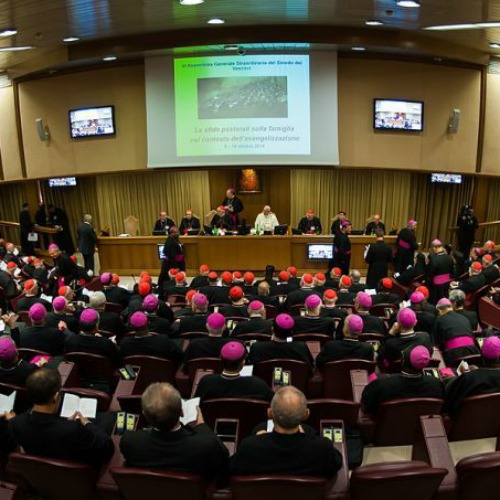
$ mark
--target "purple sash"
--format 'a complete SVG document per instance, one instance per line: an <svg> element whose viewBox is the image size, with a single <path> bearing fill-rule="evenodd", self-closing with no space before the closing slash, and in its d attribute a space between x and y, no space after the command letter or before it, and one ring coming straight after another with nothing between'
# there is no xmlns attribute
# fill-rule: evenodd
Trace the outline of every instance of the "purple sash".
<svg viewBox="0 0 500 500"><path fill-rule="evenodd" d="M449 273L447 273L443 274L437 275L433 277L433 284L436 285L443 285L448 283L451 282L451 277Z"/></svg>
<svg viewBox="0 0 500 500"><path fill-rule="evenodd" d="M398 243L400 247L405 248L403 249L409 250L411 249L411 245L405 241L400 239Z"/></svg>
<svg viewBox="0 0 500 500"><path fill-rule="evenodd" d="M468 336L463 336L461 337L457 337L452 339L445 342L445 350L451 350L460 348L465 347L473 346L474 344L474 339Z"/></svg>

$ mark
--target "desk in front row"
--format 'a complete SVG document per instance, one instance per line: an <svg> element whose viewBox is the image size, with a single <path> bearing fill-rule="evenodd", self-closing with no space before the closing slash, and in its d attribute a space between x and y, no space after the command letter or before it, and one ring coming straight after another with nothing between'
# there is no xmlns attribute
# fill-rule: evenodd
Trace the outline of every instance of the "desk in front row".
<svg viewBox="0 0 500 500"><path fill-rule="evenodd" d="M307 260L307 243L332 243L333 239L332 235L318 236L261 236L249 235L247 236L184 236L180 238L184 246L188 275L197 274L200 264L206 264L215 270L252 270L262 272L268 264L274 265L278 270L291 265L296 267L300 273L324 271L327 267L327 262L312 262ZM149 270L152 274L158 274L162 265L157 252L157 244L165 242L165 237L153 236L143 236L141 237L102 237L98 239L99 258L101 270L125 275L136 274L145 269ZM366 274L367 267L363 257L366 245L375 241L375 236L351 236L352 251L351 268L360 270ZM391 244L395 242L396 236L387 236L386 241Z"/></svg>

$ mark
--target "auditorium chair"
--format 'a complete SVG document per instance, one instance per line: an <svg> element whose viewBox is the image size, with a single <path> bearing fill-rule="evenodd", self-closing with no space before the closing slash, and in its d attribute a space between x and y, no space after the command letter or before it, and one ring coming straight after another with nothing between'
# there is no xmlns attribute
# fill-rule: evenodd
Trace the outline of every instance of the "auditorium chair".
<svg viewBox="0 0 500 500"><path fill-rule="evenodd" d="M368 342L375 342L379 341L380 342L384 341L387 337L387 336L381 333L375 332L363 332L358 334L358 339L359 341Z"/></svg>
<svg viewBox="0 0 500 500"><path fill-rule="evenodd" d="M119 314L123 312L125 308L122 304L110 302L105 302L104 306L104 310L107 312L113 312Z"/></svg>
<svg viewBox="0 0 500 500"><path fill-rule="evenodd" d="M232 321L233 323L233 329L236 323L242 322L249 321L249 319L248 317L240 316L227 316L226 318L225 316L226 326L227 326L229 321Z"/></svg>
<svg viewBox="0 0 500 500"><path fill-rule="evenodd" d="M223 368L221 358L206 358L197 358L189 360L186 364L187 370L191 384L194 379L197 370L212 370L216 373L221 373Z"/></svg>
<svg viewBox="0 0 500 500"><path fill-rule="evenodd" d="M166 498L179 499L183 498L191 500L206 500L207 482L200 476L184 472L178 472L141 468L116 467L111 469L111 474L115 480L125 500L143 500L147 498L153 499L162 497Z"/></svg>
<svg viewBox="0 0 500 500"><path fill-rule="evenodd" d="M128 215L124 220L124 225L125 233L131 236L137 236L139 233L139 224L140 222L138 218L132 215Z"/></svg>
<svg viewBox="0 0 500 500"><path fill-rule="evenodd" d="M387 319L391 319L390 318L393 312L398 310L398 306L392 303L380 303L371 307L369 311L370 315L379 317ZM391 311L388 315L385 309L390 309Z"/></svg>
<svg viewBox="0 0 500 500"><path fill-rule="evenodd" d="M420 425L419 417L426 415L437 415L441 414L444 401L436 398L403 398L384 402L380 404L376 415L373 416L375 424L374 432L372 441L375 446L403 446L413 444Z"/></svg>
<svg viewBox="0 0 500 500"><path fill-rule="evenodd" d="M481 297L478 302L478 315L480 319L480 324L486 327L492 327L500 330L500 305L495 304L495 303L491 298L487 297Z"/></svg>
<svg viewBox="0 0 500 500"><path fill-rule="evenodd" d="M239 433L237 445L241 439L249 435L255 426L261 423L266 422L268 418L267 411L269 407L269 402L254 399L244 398L218 398L201 401L200 408L206 423L214 430L216 420L220 418L225 419L235 419L239 421Z"/></svg>
<svg viewBox="0 0 500 500"><path fill-rule="evenodd" d="M60 460L14 452L9 457L9 462L15 470L15 474L20 476L21 480L20 486L23 487L25 481L30 489L29 493L33 493L46 499L55 500L88 500L92 498L98 498L98 493L96 488L97 476L97 471L89 465L64 460Z"/></svg>
<svg viewBox="0 0 500 500"><path fill-rule="evenodd" d="M445 420L449 441L456 441L494 437L500 435L500 393L492 393L467 397L463 400L458 414Z"/></svg>
<svg viewBox="0 0 500 500"><path fill-rule="evenodd" d="M19 321L23 323L27 326L32 326L31 318L29 316L29 311L18 311L17 313L19 317Z"/></svg>
<svg viewBox="0 0 500 500"><path fill-rule="evenodd" d="M231 304L227 303L212 303L214 304L209 304L208 309L210 313L216 312L220 312L221 309Z"/></svg>
<svg viewBox="0 0 500 500"><path fill-rule="evenodd" d="M296 317L300 316L302 310L305 310L305 304L296 304L289 307L288 308L288 312L291 316Z"/></svg>
<svg viewBox="0 0 500 500"><path fill-rule="evenodd" d="M233 500L254 500L258 498L262 499L283 500L297 499L318 500L324 499L328 482L327 478L308 476L286 475L251 475L247 476L235 476L231 478L230 485Z"/></svg>
<svg viewBox="0 0 500 500"><path fill-rule="evenodd" d="M74 394L81 398L90 398L97 399L97 412L107 412L109 408L111 400L110 396L106 393L102 391L91 389L76 387L67 387L61 389L61 404L65 393Z"/></svg>
<svg viewBox="0 0 500 500"><path fill-rule="evenodd" d="M279 312L277 307L270 304L266 304L265 307L266 315L266 319L273 319L278 315L278 311Z"/></svg>
<svg viewBox="0 0 500 500"><path fill-rule="evenodd" d="M357 468L352 473L350 481L350 500L432 500L438 488L448 471L444 469L431 467L424 462L416 461L408 461L404 462L390 462L368 465Z"/></svg>
<svg viewBox="0 0 500 500"><path fill-rule="evenodd" d="M464 309L468 310L477 311L478 307L478 301L484 296L488 294L490 289L492 285L491 284L487 284L477 290L473 292L468 296L464 302Z"/></svg>
<svg viewBox="0 0 500 500"><path fill-rule="evenodd" d="M141 368L140 373L137 378L136 391L141 394L152 382L166 382L174 384L175 375L178 365L172 361L157 357L144 355L132 355L124 358L124 363L139 367Z"/></svg>
<svg viewBox="0 0 500 500"><path fill-rule="evenodd" d="M310 413L309 417L305 423L316 429L316 431L320 431L320 422L324 420L339 420L343 421L346 427L351 428L356 427L360 407L359 403L338 399L322 398L320 399L309 399L307 405Z"/></svg>
<svg viewBox="0 0 500 500"><path fill-rule="evenodd" d="M314 333L301 333L293 335L293 341L299 341L308 342L310 341L315 342L319 342L322 348L329 341L333 340L332 336L326 334L320 333Z"/></svg>
<svg viewBox="0 0 500 500"><path fill-rule="evenodd" d="M457 500L458 492L457 475L452 455L450 449L444 425L443 419L440 415L420 416L420 425L417 430L417 435L412 448L412 460L419 460L427 463L433 467L446 469L448 472L444 478L435 496L434 500Z"/></svg>
<svg viewBox="0 0 500 500"><path fill-rule="evenodd" d="M306 362L288 359L271 359L254 364L253 373L254 375L259 377L269 384L270 387L274 387L274 368L279 367L283 369L283 371L289 371L291 375L290 385L294 386L302 392L306 392L310 371L309 365Z"/></svg>
<svg viewBox="0 0 500 500"><path fill-rule="evenodd" d="M473 354L475 355L470 355L459 357L456 358L447 362L447 367L457 368L463 360L464 361L471 365L482 366L482 358L480 354Z"/></svg>
<svg viewBox="0 0 500 500"><path fill-rule="evenodd" d="M499 498L500 468L500 451L481 454L465 458L459 461L456 466L458 478L459 492L458 500L496 500Z"/></svg>
<svg viewBox="0 0 500 500"><path fill-rule="evenodd" d="M191 331L189 332L184 332L178 335L179 337L180 338L188 340L198 338L208 337L208 332L200 331Z"/></svg>
<svg viewBox="0 0 500 500"><path fill-rule="evenodd" d="M102 282L100 280L99 276L97 276L93 278L87 283L86 283L84 288L88 289L87 290L95 292L96 291L102 291L104 287L103 286Z"/></svg>
<svg viewBox="0 0 500 500"><path fill-rule="evenodd" d="M0 480L0 500L21 500L25 497L17 486L17 485L5 482Z"/></svg>
<svg viewBox="0 0 500 500"><path fill-rule="evenodd" d="M245 342L249 342L253 340L258 341L269 341L271 338L271 334L263 333L246 333L235 336L230 336L236 340L237 340Z"/></svg>
<svg viewBox="0 0 500 500"><path fill-rule="evenodd" d="M84 352L71 352L64 355L67 360L75 363L78 368L82 384L90 385L103 382L109 386L111 390L114 390L118 379L117 371L109 358L100 355Z"/></svg>
<svg viewBox="0 0 500 500"><path fill-rule="evenodd" d="M13 391L17 391L14 407L14 413L18 414L22 413L30 409L32 405L28 397L27 392L25 387L12 384L4 383L0 383L0 393L7 396L11 395Z"/></svg>
<svg viewBox="0 0 500 500"><path fill-rule="evenodd" d="M61 376L61 387L77 387L79 382L78 370L76 366L73 362L63 361L58 364L57 369Z"/></svg>
<svg viewBox="0 0 500 500"><path fill-rule="evenodd" d="M27 348L18 348L18 356L19 358L28 362L32 360L35 356L45 356L52 357L50 354L39 350Z"/></svg>
<svg viewBox="0 0 500 500"><path fill-rule="evenodd" d="M25 291L23 290L19 295L9 300L9 305L11 310L13 311L17 311L17 308L19 300L23 298L25 295ZM16 312L19 314L20 312L21 311ZM25 311L23 312L27 312L29 311Z"/></svg>
<svg viewBox="0 0 500 500"><path fill-rule="evenodd" d="M376 362L360 359L344 359L346 360L330 361L324 364L320 371L323 379L323 398L333 398L338 399L353 400L353 395L351 379L351 370L366 370L369 374L374 372L376 367Z"/></svg>
<svg viewBox="0 0 500 500"><path fill-rule="evenodd" d="M168 304L173 313L187 306L186 298L185 295L177 294L167 294L165 298L165 300Z"/></svg>

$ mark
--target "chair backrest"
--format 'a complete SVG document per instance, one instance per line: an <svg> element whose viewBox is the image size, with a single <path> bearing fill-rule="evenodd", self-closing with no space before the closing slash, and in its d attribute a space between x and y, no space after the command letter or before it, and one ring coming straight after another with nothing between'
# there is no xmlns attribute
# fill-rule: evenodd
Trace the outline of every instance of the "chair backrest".
<svg viewBox="0 0 500 500"><path fill-rule="evenodd" d="M11 310L16 311L17 311L17 308L19 300L25 296L25 291L24 291L17 296L9 300L9 302Z"/></svg>
<svg viewBox="0 0 500 500"><path fill-rule="evenodd" d="M85 288L90 291L102 291L104 287L98 276L97 276L93 278L87 283L86 282Z"/></svg>
<svg viewBox="0 0 500 500"><path fill-rule="evenodd" d="M134 394L130 395L117 396L118 403L122 411L133 414L137 415L141 415L142 411L142 406L141 402L142 394Z"/></svg>
<svg viewBox="0 0 500 500"><path fill-rule="evenodd" d="M469 355L455 358L450 360L447 362L447 366L457 368L460 364L463 361L468 362L466 363L481 366L482 362L482 358L480 354L472 354L474 355Z"/></svg>
<svg viewBox="0 0 500 500"><path fill-rule="evenodd" d="M129 234L131 236L137 236L139 229L139 220L136 216L129 215L124 219L124 223L125 233Z"/></svg>
<svg viewBox="0 0 500 500"><path fill-rule="evenodd" d="M481 297L478 302L478 312L481 323L486 326L491 326L495 328L500 329L500 305L495 304L493 300L487 297Z"/></svg>
<svg viewBox="0 0 500 500"><path fill-rule="evenodd" d="M104 356L83 352L72 352L64 354L66 359L73 362L77 365L80 375L87 380L105 380L114 384L115 380L115 369L110 359Z"/></svg>
<svg viewBox="0 0 500 500"><path fill-rule="evenodd" d="M364 332L358 334L358 340L360 341L369 342L380 341L380 342L386 339L386 335L376 332Z"/></svg>
<svg viewBox="0 0 500 500"><path fill-rule="evenodd" d="M274 367L280 367L285 371L290 371L291 375L291 384L303 392L306 390L309 377L309 366L307 362L287 359L271 359L254 364L253 374L261 378L271 386L273 385L274 379Z"/></svg>
<svg viewBox="0 0 500 500"><path fill-rule="evenodd" d="M350 500L368 500L381 499L394 500L398 499L411 500L432 500L447 471L446 469L432 468L424 462L410 461L406 462L389 462L364 466L354 470L351 476L350 487Z"/></svg>
<svg viewBox="0 0 500 500"><path fill-rule="evenodd" d="M243 334L237 335L235 338L241 341L249 341L253 340L262 341L267 341L271 339L271 334L263 333L245 333Z"/></svg>
<svg viewBox="0 0 500 500"><path fill-rule="evenodd" d="M470 296L464 303L464 309L469 310L473 310L473 311L477 310L478 302L480 298L486 295L491 287L491 284L486 284L474 292L470 294Z"/></svg>
<svg viewBox="0 0 500 500"><path fill-rule="evenodd" d="M404 300L408 294L408 288L400 284L394 279L392 279L393 285L392 291L399 296L400 300Z"/></svg>
<svg viewBox="0 0 500 500"><path fill-rule="evenodd" d="M463 400L458 414L453 419L448 431L448 436L451 441L496 437L500 432L500 393L486 394L471 396Z"/></svg>
<svg viewBox="0 0 500 500"><path fill-rule="evenodd" d="M74 394L80 397L97 399L97 412L107 412L109 408L111 400L110 396L106 393L101 391L96 390L77 387L69 387L60 389L62 394L67 393Z"/></svg>
<svg viewBox="0 0 500 500"><path fill-rule="evenodd" d="M34 349L24 348L18 348L18 352L19 358L24 360L28 362L36 356L46 356L50 357L52 356L48 353Z"/></svg>
<svg viewBox="0 0 500 500"><path fill-rule="evenodd" d="M110 302L105 302L104 309L105 311L110 312L114 312L118 314L121 314L125 308L122 304Z"/></svg>
<svg viewBox="0 0 500 500"><path fill-rule="evenodd" d="M205 500L207 486L204 480L200 476L193 474L181 472L177 472L139 468L116 467L111 469L111 473L117 484L123 497L127 500L143 500L146 498L158 498L162 496L174 499L184 498L191 500ZM164 492L163 496L160 492Z"/></svg>
<svg viewBox="0 0 500 500"><path fill-rule="evenodd" d="M500 476L500 452L498 451L473 456L462 459L457 463L456 468L458 476L459 492L458 500L496 500L498 497L498 479Z"/></svg>
<svg viewBox="0 0 500 500"><path fill-rule="evenodd" d="M376 362L360 359L344 359L346 360L331 361L324 364L321 370L323 381L323 397L326 398L353 400L352 386L350 374L351 370L365 370L369 373L375 372Z"/></svg>
<svg viewBox="0 0 500 500"><path fill-rule="evenodd" d="M216 373L221 373L223 368L221 358L206 358L197 358L189 360L186 364L189 377L191 384L194 379L197 370L212 370Z"/></svg>
<svg viewBox="0 0 500 500"><path fill-rule="evenodd" d="M319 399L310 399L307 404L310 414L306 423L314 428L319 432L321 420L342 420L346 427L355 427L357 424L360 404L356 402L337 399L330 399L323 398Z"/></svg>
<svg viewBox="0 0 500 500"><path fill-rule="evenodd" d="M206 423L213 429L218 418L231 419L239 419L239 425L240 439L249 435L254 427L260 423L267 421L267 410L270 403L260 400L241 398L218 398L216 399L206 400L201 402L200 407Z"/></svg>
<svg viewBox="0 0 500 500"><path fill-rule="evenodd" d="M277 307L270 304L266 304L265 306L266 314L266 319L273 319L277 316L278 312L278 308Z"/></svg>
<svg viewBox="0 0 500 500"><path fill-rule="evenodd" d="M175 305L178 306L180 305L184 307L187 304L185 295L174 293L167 293L166 296L166 300L169 304L171 307Z"/></svg>
<svg viewBox="0 0 500 500"><path fill-rule="evenodd" d="M441 414L443 404L443 400L434 398L406 398L388 401L380 404L376 417L376 424L373 441L376 446L401 446L413 444L419 430L420 422L419 417L425 415L437 415Z"/></svg>
<svg viewBox="0 0 500 500"><path fill-rule="evenodd" d="M39 457L15 452L10 455L9 460L14 466L16 471L30 486L39 496L52 500L66 500L70 498L74 500L86 500L99 497L96 489L97 472L92 466L69 461L52 459L45 457Z"/></svg>
<svg viewBox="0 0 500 500"><path fill-rule="evenodd" d="M24 323L27 326L32 326L31 318L29 316L29 311L18 311L17 313L19 316L20 321Z"/></svg>
<svg viewBox="0 0 500 500"><path fill-rule="evenodd" d="M136 388L136 392L141 393L153 382L168 382L172 384L174 383L175 373L177 369L177 364L172 361L152 356L140 355L135 355L124 358L124 363L140 367L141 369L139 373Z"/></svg>
<svg viewBox="0 0 500 500"><path fill-rule="evenodd" d="M392 313L398 309L399 307L392 303L380 303L371 307L369 311L371 315L383 318L389 319Z"/></svg>
<svg viewBox="0 0 500 500"><path fill-rule="evenodd" d="M294 341L305 341L303 342L311 341L315 341L319 342L323 346L333 338L329 335L321 333L314 333L310 333L294 334L293 337Z"/></svg>
<svg viewBox="0 0 500 500"><path fill-rule="evenodd" d="M321 500L325 497L325 492L327 483L327 479L318 477L286 475L275 475L259 476L251 475L249 476L235 476L231 478L230 486L234 500L254 500L258 498L265 499L281 500L294 499Z"/></svg>
<svg viewBox="0 0 500 500"><path fill-rule="evenodd" d="M14 410L16 414L22 413L30 409L32 405L30 401L25 387L12 384L4 383L0 383L0 393L7 396L11 395L13 391L17 391L16 398L14 406Z"/></svg>
<svg viewBox="0 0 500 500"><path fill-rule="evenodd" d="M288 311L290 315L296 317L301 315L301 310L305 309L305 304L297 304L290 306L288 309Z"/></svg>

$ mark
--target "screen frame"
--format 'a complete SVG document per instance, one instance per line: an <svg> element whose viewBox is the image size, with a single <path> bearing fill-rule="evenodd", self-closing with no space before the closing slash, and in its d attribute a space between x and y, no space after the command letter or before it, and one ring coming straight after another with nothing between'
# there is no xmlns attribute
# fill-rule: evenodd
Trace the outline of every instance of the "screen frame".
<svg viewBox="0 0 500 500"><path fill-rule="evenodd" d="M461 185L463 182L463 174L452 173L442 172L433 172L431 173L430 174L430 182L433 184L456 185ZM448 175L459 176L460 178L460 182L448 182L441 180L434 180L432 177L436 175Z"/></svg>
<svg viewBox="0 0 500 500"><path fill-rule="evenodd" d="M334 257L333 248L333 243L332 243L308 242L306 246L306 260L309 262L327 262L331 259L327 257L323 259L310 258L310 250L311 246L315 246L319 245L324 246L330 246L332 250L332 258Z"/></svg>
<svg viewBox="0 0 500 500"><path fill-rule="evenodd" d="M102 137L111 137L116 136L117 130L116 130L115 107L114 105L105 105L101 106L90 106L72 109L68 110L68 120L70 135L70 139L74 140L99 138ZM108 133L91 135L79 136L72 136L72 126L71 113L77 111L104 109L105 108L111 108L113 128L113 133Z"/></svg>
<svg viewBox="0 0 500 500"><path fill-rule="evenodd" d="M425 125L425 105L424 101L416 100L405 99L383 98L374 98L373 101L373 122L372 120L373 129L377 131L403 132L416 133L420 133L424 131ZM402 102L406 103L417 104L421 104L422 108L421 117L421 129L415 129L393 128L382 128L376 126L376 105L378 101Z"/></svg>
<svg viewBox="0 0 500 500"><path fill-rule="evenodd" d="M61 177L51 178L47 179L47 184L49 188L59 188L76 187L77 185L77 178L74 176L69 176L67 177ZM74 180L74 184L65 185L59 186L55 185L51 185L53 180L58 180L60 179L72 179Z"/></svg>

